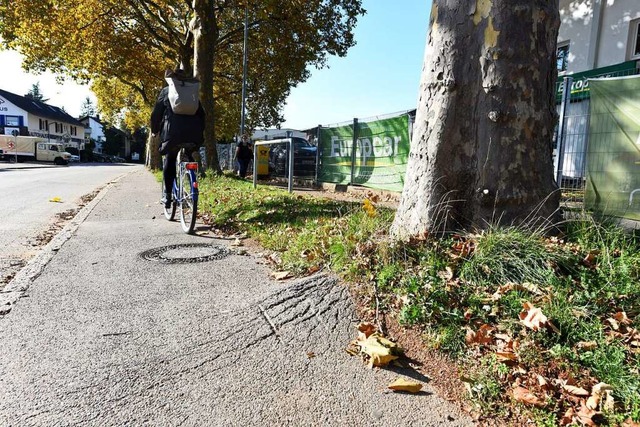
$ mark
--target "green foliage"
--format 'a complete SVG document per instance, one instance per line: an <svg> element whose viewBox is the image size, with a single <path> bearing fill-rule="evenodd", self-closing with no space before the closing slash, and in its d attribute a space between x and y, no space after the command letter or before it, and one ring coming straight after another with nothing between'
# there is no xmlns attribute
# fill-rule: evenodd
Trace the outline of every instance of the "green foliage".
<svg viewBox="0 0 640 427"><path fill-rule="evenodd" d="M26 97L37 101L44 102L48 101L48 99L45 99L40 89L40 85L38 81L36 83L32 85L32 87L25 96Z"/></svg>

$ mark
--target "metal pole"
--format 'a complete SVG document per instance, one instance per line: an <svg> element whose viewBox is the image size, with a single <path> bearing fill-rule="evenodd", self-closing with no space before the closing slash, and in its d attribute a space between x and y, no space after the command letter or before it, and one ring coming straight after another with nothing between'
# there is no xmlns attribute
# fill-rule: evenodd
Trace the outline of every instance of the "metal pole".
<svg viewBox="0 0 640 427"><path fill-rule="evenodd" d="M293 139L291 136L291 132L287 130L287 134L289 149L289 157L288 186L288 192L292 194L293 188L294 165L294 146Z"/></svg>
<svg viewBox="0 0 640 427"><path fill-rule="evenodd" d="M564 77L563 84L563 89L561 105L559 117L559 121L557 139L557 155L558 161L556 175L556 182L559 188L561 188L563 171L564 155L565 130L566 120L566 113L567 107L570 101L571 87L573 81L573 77Z"/></svg>
<svg viewBox="0 0 640 427"><path fill-rule="evenodd" d="M240 137L243 138L245 131L246 105L246 94L247 72L247 60L248 54L247 50L248 46L248 2L245 7L244 35L243 54L243 70L242 93L242 109L241 114Z"/></svg>
<svg viewBox="0 0 640 427"><path fill-rule="evenodd" d="M355 181L355 166L356 154L356 150L358 135L358 119L354 117L353 122L353 136L351 156L351 170L350 185L353 185Z"/></svg>
<svg viewBox="0 0 640 427"><path fill-rule="evenodd" d="M316 135L316 155L315 176L315 183L316 187L318 185L319 177L320 158L321 152L320 154L321 146L320 140L321 134L321 125L318 125Z"/></svg>

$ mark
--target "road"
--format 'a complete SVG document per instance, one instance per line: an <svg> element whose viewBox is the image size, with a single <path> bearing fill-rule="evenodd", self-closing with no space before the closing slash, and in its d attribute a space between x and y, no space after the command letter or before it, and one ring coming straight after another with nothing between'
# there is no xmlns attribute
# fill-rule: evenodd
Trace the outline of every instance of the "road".
<svg viewBox="0 0 640 427"><path fill-rule="evenodd" d="M91 163L66 166L57 166L41 163L22 163L18 164L0 163L0 186L2 219L0 223L0 290L4 282L38 250L35 244L40 236L47 230L56 219L56 215L77 208L81 201L81 197L103 186L115 178L136 169L140 165L98 164ZM55 197L60 198L60 203L49 201Z"/></svg>

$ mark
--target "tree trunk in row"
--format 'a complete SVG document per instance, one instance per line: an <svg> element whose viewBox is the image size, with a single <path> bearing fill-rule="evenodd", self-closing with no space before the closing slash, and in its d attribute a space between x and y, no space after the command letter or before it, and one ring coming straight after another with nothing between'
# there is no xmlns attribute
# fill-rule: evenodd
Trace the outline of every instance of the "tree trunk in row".
<svg viewBox="0 0 640 427"><path fill-rule="evenodd" d="M208 0L193 0L195 17L191 24L191 29L194 36L194 66L195 76L201 81L200 92L200 99L206 114L205 130L204 134L207 166L218 174L222 174L217 153L215 133L215 120L214 113L215 109L214 88L214 71L215 49L219 34L214 8Z"/></svg>
<svg viewBox="0 0 640 427"><path fill-rule="evenodd" d="M553 175L551 142L555 124L556 42L559 24L558 1L544 0L434 0L420 86L417 112L403 194L391 232L400 239L442 231L481 228L495 223L540 225L541 221L555 221L559 198Z"/></svg>

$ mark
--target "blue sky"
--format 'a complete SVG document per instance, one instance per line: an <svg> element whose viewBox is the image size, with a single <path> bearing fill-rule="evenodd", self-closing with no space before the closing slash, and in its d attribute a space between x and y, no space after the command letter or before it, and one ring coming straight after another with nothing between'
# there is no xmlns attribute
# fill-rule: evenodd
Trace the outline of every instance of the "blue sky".
<svg viewBox="0 0 640 427"><path fill-rule="evenodd" d="M311 79L293 89L284 110L285 122L282 127L304 129L320 124L324 125L347 121L355 117L363 118L416 108L419 83L431 5L431 0L364 0L363 5L367 12L360 20L355 31L356 46L350 49L345 58L330 58L329 69L313 70Z"/></svg>
<svg viewBox="0 0 640 427"><path fill-rule="evenodd" d="M348 121L355 117L364 118L415 108L431 4L431 0L364 0L363 5L368 13L359 20L355 33L356 46L349 50L345 58L329 58L329 68L313 70L310 79L292 90L284 111L285 121L281 126L299 129ZM10 51L0 51L0 88L19 94L26 94L35 82L39 82L41 90L50 104L63 107L73 116L78 116L83 100L88 96L96 100L87 86L79 86L71 81L59 86L52 74L33 75L24 73L20 66L20 54Z"/></svg>

